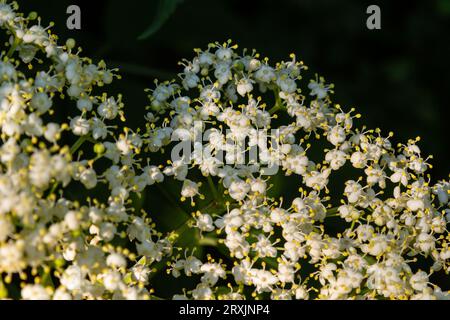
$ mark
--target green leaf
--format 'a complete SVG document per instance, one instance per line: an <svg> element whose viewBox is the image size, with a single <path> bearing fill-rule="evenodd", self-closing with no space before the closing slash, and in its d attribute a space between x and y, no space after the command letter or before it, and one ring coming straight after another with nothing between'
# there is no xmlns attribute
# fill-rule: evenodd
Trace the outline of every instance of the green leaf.
<svg viewBox="0 0 450 320"><path fill-rule="evenodd" d="M152 35L159 30L166 21L174 12L176 8L183 0L159 0L158 2L156 14L154 20L150 25L137 39L141 40L145 39Z"/></svg>

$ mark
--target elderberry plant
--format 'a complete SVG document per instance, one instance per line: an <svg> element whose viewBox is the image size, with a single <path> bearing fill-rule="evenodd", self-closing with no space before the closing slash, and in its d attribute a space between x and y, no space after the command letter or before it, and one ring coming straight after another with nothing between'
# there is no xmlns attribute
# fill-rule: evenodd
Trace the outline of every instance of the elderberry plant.
<svg viewBox="0 0 450 320"><path fill-rule="evenodd" d="M0 297L30 299L159 299L153 279L164 276L189 278L193 285L173 293L172 299L446 299L450 295L430 279L435 272L450 272L449 200L450 182L432 183L428 172L431 157L422 156L417 138L395 145L392 141L392 134L357 126L359 114L332 102L333 86L318 76L305 83L302 77L307 67L292 54L289 60L272 64L255 51L239 50L232 42L212 43L204 50L196 49L194 59L182 61L183 70L175 80L156 83L148 92L149 102L144 129L125 127L125 97L107 95L106 86L120 76L102 61L96 64L82 55L74 40L58 45L58 39L36 14L24 15L18 12L18 4L0 1L0 28L7 38L0 62ZM167 194L167 181L174 182L180 197L171 201L189 208L182 223L167 233L159 232L154 217L170 213L136 210L135 200L156 188ZM279 195L272 189L286 180L293 192ZM188 247L181 240L188 232L195 235ZM84 190L79 193L70 192L73 184ZM206 248L206 255L198 254L199 248Z"/></svg>

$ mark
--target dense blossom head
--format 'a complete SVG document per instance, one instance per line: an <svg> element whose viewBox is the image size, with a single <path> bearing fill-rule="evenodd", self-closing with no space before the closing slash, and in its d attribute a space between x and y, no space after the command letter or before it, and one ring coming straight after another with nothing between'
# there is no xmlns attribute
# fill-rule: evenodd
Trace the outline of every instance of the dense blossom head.
<svg viewBox="0 0 450 320"><path fill-rule="evenodd" d="M301 77L307 67L292 54L288 60L273 65L254 51L237 52L237 46L229 43L211 43L206 50L195 50L196 56L190 61L183 61L184 70L179 75L180 81L157 83L150 95L147 135L144 143L151 152L174 148L174 141L189 141L193 150L165 167L162 173L184 182L181 191L182 200L189 193L196 211L186 223L199 230L200 242L216 247L204 262L193 255L178 255L169 272L177 277L184 272L186 276L201 275L198 286L174 298L210 299L214 298L333 299L364 299L387 298L399 299L444 298L448 295L429 279L434 272L449 272L448 197L450 184L443 180L432 186L427 172L430 157L424 158L417 143L419 138L395 146L391 141L393 133L383 136L380 130L358 129L353 123L361 116L352 109L347 111L331 101L333 87L317 76L302 87ZM275 197L270 193L272 178L282 176L295 176L294 184L300 189L295 197ZM195 204L195 197L200 194L197 184L207 180L214 197L205 208ZM339 187L330 190L330 180L341 179L340 171L354 171L354 178L344 180ZM259 157L244 161L254 146ZM419 270L417 262L426 259L427 270ZM195 149L199 132L202 136L200 149ZM269 172L270 165L275 165L276 170Z"/></svg>
<svg viewBox="0 0 450 320"><path fill-rule="evenodd" d="M158 82L148 91L150 101L144 130L125 128L124 98L103 93L105 86L119 76L102 62L96 63L81 55L73 40L58 45L57 37L33 13L27 17L17 12L17 5L0 1L0 27L9 42L0 56L0 297L31 299L151 299L159 294L153 290L152 278L163 269L172 277L190 277L195 284L174 294L173 299L379 299L444 299L449 295L431 280L434 272L450 272L449 201L450 183L446 181L432 182L427 172L430 158L422 157L417 138L396 146L392 141L392 132L385 136L377 129L358 128L355 124L360 115L331 102L334 86L317 76L308 82L301 80L307 67L292 54L288 60L273 64L254 51L239 51L231 42L210 44L206 50L195 49L195 58L180 62L183 68L177 80ZM150 214L136 210L133 200L169 180L177 182L180 208L190 207L185 222L166 235L158 232ZM271 192L279 179L288 181L296 190L282 197ZM188 249L179 239L188 233L195 234ZM69 192L72 185L81 187L89 197ZM163 166L151 161L169 156ZM200 254L196 247L207 247L207 254Z"/></svg>
<svg viewBox="0 0 450 320"><path fill-rule="evenodd" d="M138 257L146 256L149 263L159 260L171 251L171 243L154 230L151 219L141 212L133 212L129 198L131 193L141 191L144 187L162 179L162 175L155 166L142 170L135 157L142 145L140 134L123 126L124 119L122 98L109 96L100 90L117 76L114 70L108 69L103 61L97 64L82 56L71 38L63 45L58 44L57 39L34 13L26 17L16 11L17 5L0 1L0 26L9 43L2 52L0 64L0 124L1 132L0 157L0 296L33 299L126 298L130 299L151 298L151 288L145 286L150 269L137 265ZM107 197L80 197L68 191L73 184L80 184L86 190L104 189ZM70 115L63 122L56 120L62 112ZM128 276L136 270L139 275L134 281Z"/></svg>

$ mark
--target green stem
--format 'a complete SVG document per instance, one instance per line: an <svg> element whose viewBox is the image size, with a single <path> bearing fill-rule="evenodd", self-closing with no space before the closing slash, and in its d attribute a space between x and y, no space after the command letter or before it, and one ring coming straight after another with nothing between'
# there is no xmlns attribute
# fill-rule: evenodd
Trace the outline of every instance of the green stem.
<svg viewBox="0 0 450 320"><path fill-rule="evenodd" d="M70 149L70 152L72 156L83 144L88 138L88 136L82 136L78 138L78 139Z"/></svg>
<svg viewBox="0 0 450 320"><path fill-rule="evenodd" d="M55 182L54 183L51 189L48 194L49 195L53 194L56 190L57 187L59 183L57 181Z"/></svg>
<svg viewBox="0 0 450 320"><path fill-rule="evenodd" d="M279 90L274 90L275 102L275 106L271 108L268 112L272 115L273 114L277 111L281 109L283 106L281 99L279 95Z"/></svg>
<svg viewBox="0 0 450 320"><path fill-rule="evenodd" d="M276 112L281 109L281 105L277 104L268 111L270 115L274 114Z"/></svg>
<svg viewBox="0 0 450 320"><path fill-rule="evenodd" d="M0 299L4 299L8 297L8 291L4 283L3 284L3 279L1 273L0 276Z"/></svg>
<svg viewBox="0 0 450 320"><path fill-rule="evenodd" d="M339 207L334 207L329 209L328 209L326 213L326 217L332 217L340 215L338 213L338 211Z"/></svg>
<svg viewBox="0 0 450 320"><path fill-rule="evenodd" d="M14 40L13 44L12 44L7 53L7 57L10 58L11 58L16 49L19 44L19 40L16 36L14 39Z"/></svg>
<svg viewBox="0 0 450 320"><path fill-rule="evenodd" d="M49 286L53 288L55 287L50 274L50 270L42 270L41 273L41 284L47 287Z"/></svg>
<svg viewBox="0 0 450 320"><path fill-rule="evenodd" d="M219 195L215 185L214 184L214 183L211 176L209 174L207 177L208 184L212 192L213 196L216 200L219 200Z"/></svg>
<svg viewBox="0 0 450 320"><path fill-rule="evenodd" d="M207 246L216 247L218 244L218 240L216 238L208 237L203 237L199 239L198 240L198 245L203 246Z"/></svg>
<svg viewBox="0 0 450 320"><path fill-rule="evenodd" d="M370 264L368 265L372 265L376 263L378 261L375 258L369 255L365 255L363 258Z"/></svg>

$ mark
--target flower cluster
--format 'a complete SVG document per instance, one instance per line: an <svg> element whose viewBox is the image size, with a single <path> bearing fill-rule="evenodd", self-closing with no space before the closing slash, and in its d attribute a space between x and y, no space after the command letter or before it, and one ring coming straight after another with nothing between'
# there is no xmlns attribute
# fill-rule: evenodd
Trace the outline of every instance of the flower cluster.
<svg viewBox="0 0 450 320"><path fill-rule="evenodd" d="M427 173L430 157L423 158L416 139L393 146L391 133L383 137L380 130L358 129L353 122L361 116L352 109L348 112L330 100L334 87L318 76L306 84L308 95L302 89L302 76L307 67L292 54L289 60L272 65L255 51L239 53L231 42L210 44L206 50L195 50L195 58L181 62L183 69L178 80L159 82L149 92L150 103L144 130L125 127L125 107L121 96L110 96L100 90L119 76L102 61L96 64L84 56L71 38L63 46L34 12L26 16L17 11L17 4L0 0L0 28L9 38L0 60L0 298L45 299L151 299L157 296L150 280L162 270L174 277L187 277L196 283L169 298L185 299L445 299L450 295L433 282L433 274L450 272L449 200L450 182L442 180L434 184ZM180 204L189 199L192 210L184 223L167 235L157 231L150 212L136 210L134 199L167 179L179 183ZM179 140L194 146L194 151L160 165L151 163L150 158L166 156L176 149ZM274 185L284 179L297 189L294 196L273 194ZM178 240L188 233L194 234L191 247L206 247L206 255L182 246ZM356 172L351 179L346 175L340 186L329 181L340 180L342 171ZM69 192L74 185L85 194ZM256 157L247 158L256 148Z"/></svg>
<svg viewBox="0 0 450 320"><path fill-rule="evenodd" d="M448 207L450 184L443 180L433 186L426 172L431 165L422 155L417 143L419 138L394 146L391 141L392 133L382 137L381 130L357 129L353 122L361 116L352 110L346 112L329 98L334 86L317 77L308 83L309 98L300 90L301 76L306 67L291 54L290 60L272 65L255 52L238 53L236 45L227 42L210 44L206 50L195 50L196 54L192 61L183 61L184 70L179 75L180 81L158 83L149 95L150 101L147 136L143 143L153 152L171 147L173 142L168 137L193 141L198 129L195 123L201 120L200 130L208 131L201 154L194 152L170 163L163 169L163 173L183 182L180 199L190 197L194 206L196 197L202 195L198 186L202 179L209 182L214 198L209 205L196 209L188 223L191 228L198 229L202 242L215 248L205 261L193 254L176 255L169 271L174 277L200 275L197 286L173 297L177 299L243 299L247 298L296 299L318 298L323 299L428 299L449 297L429 277L436 271L450 272L450 255L448 225L450 214ZM271 179L262 163L277 164L280 170L277 176L295 176L299 194L291 199L270 195ZM329 180L339 176L339 170L353 168L356 177L342 182L342 193L328 189ZM259 146L259 162L238 161L254 146ZM260 136L275 128L277 133L268 145ZM336 231L333 226L342 226L342 230ZM427 269L422 271L418 266L425 265ZM225 159L216 155L226 153ZM315 145L323 146L319 152Z"/></svg>
<svg viewBox="0 0 450 320"><path fill-rule="evenodd" d="M0 155L0 297L11 297L27 299L98 299L103 298L126 299L151 298L151 289L145 286L152 270L141 265L144 258L149 266L171 252L171 240L155 231L152 221L144 212L133 212L129 194L141 191L144 187L162 179L162 175L157 167L140 167L136 157L142 145L141 136L120 124L120 120L125 121L121 97L111 97L99 91L101 87L110 83L117 75L102 62L95 64L89 59L80 56L81 50L75 48L75 40L69 39L64 46L58 45L56 35L43 25L35 13L25 16L17 12L17 4L0 1L0 28L7 34L9 46L1 53L0 68L0 124L1 132ZM86 190L105 188L108 195L102 199L75 196L66 190L73 184L80 184ZM70 114L67 123L52 122L62 111Z"/></svg>

